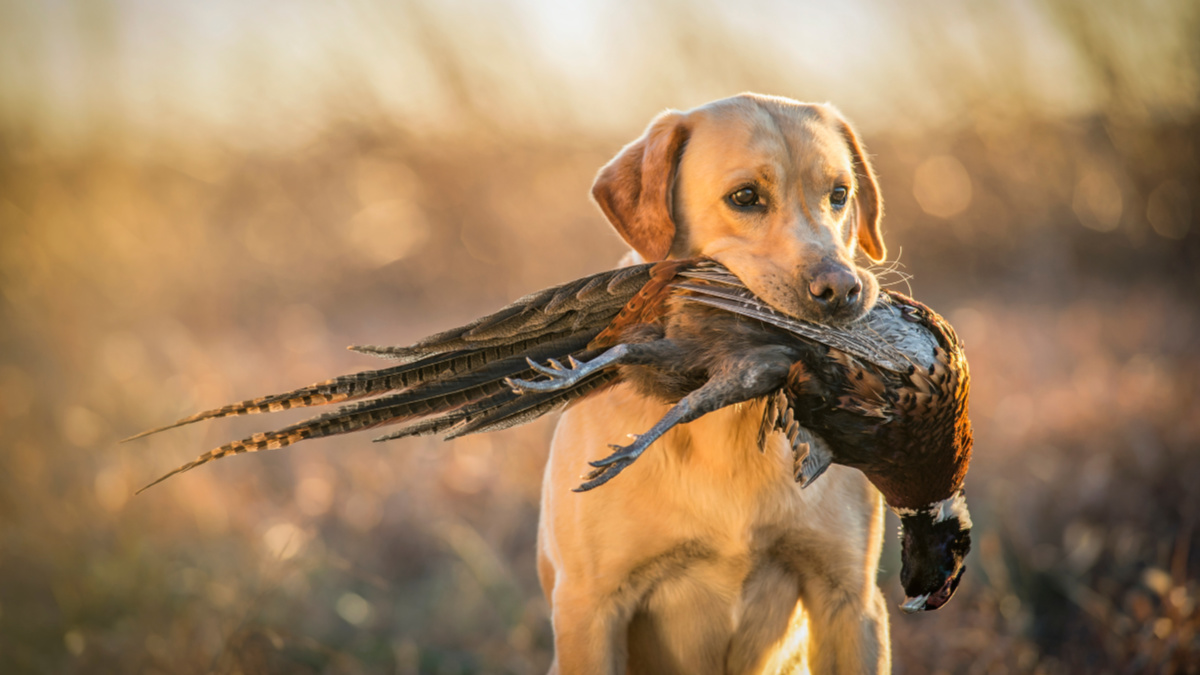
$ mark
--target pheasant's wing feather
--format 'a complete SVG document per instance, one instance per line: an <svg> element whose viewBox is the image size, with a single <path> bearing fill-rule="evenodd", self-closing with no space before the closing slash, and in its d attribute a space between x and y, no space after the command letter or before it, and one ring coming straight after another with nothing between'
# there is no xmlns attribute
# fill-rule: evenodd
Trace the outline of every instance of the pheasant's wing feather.
<svg viewBox="0 0 1200 675"><path fill-rule="evenodd" d="M880 337L869 323L861 321L846 327L837 327L805 321L784 315L752 295L748 290L739 291L734 289L697 284L681 283L675 287L687 292L687 300L758 320L783 329L793 334L845 352L883 368L896 372L906 372L913 364L912 358Z"/></svg>
<svg viewBox="0 0 1200 675"><path fill-rule="evenodd" d="M649 271L648 276L619 309L606 326L594 339L591 346L597 348L615 346L628 327L642 323L652 323L661 319L669 310L667 302L671 296L674 283L680 275L690 270L705 269L718 264L705 259L694 258L679 260L669 260L656 263ZM623 287L627 282L622 281L619 285Z"/></svg>
<svg viewBox="0 0 1200 675"><path fill-rule="evenodd" d="M405 347L360 346L352 349L405 362L410 362L445 352L483 348L510 343L515 338L529 340L566 330L577 331L589 329L602 330L618 312L648 281L654 264L642 264L601 273L527 295L497 312L457 328L434 335Z"/></svg>
<svg viewBox="0 0 1200 675"><path fill-rule="evenodd" d="M520 394L508 391L499 392L465 406L407 426L376 440L385 440L407 436L449 432L448 439L475 433L504 429L529 421L617 381L616 369L604 369L566 389L537 392L527 391ZM711 267L714 263L690 259L658 262L652 266L647 277L640 269L622 269L611 275L599 275L581 287L576 296L592 302L590 295L603 292L609 297L620 297L624 302L617 313L604 316L608 324L589 344L587 352L570 354L580 361L589 361L621 336L622 331L633 324L658 320L665 311L671 284L679 273L699 267ZM542 360L534 354L527 354L536 361Z"/></svg>

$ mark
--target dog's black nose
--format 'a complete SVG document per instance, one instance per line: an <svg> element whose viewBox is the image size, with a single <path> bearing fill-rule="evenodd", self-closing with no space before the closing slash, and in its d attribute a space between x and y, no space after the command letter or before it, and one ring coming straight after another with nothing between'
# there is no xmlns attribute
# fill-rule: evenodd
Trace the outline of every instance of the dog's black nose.
<svg viewBox="0 0 1200 675"><path fill-rule="evenodd" d="M832 314L854 306L861 300L863 288L860 278L848 267L838 263L828 263L818 268L809 284L809 292L815 302L826 312Z"/></svg>

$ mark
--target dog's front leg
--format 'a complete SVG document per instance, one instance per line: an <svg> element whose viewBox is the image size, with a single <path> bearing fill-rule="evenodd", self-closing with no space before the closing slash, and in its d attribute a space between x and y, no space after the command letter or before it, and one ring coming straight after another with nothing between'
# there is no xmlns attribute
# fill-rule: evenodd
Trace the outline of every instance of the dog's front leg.
<svg viewBox="0 0 1200 675"><path fill-rule="evenodd" d="M813 610L811 650L813 675L850 673L868 675L885 675L891 672L888 612L882 593L873 583L856 592L849 592L844 589L829 588L818 594L809 607Z"/></svg>
<svg viewBox="0 0 1200 675"><path fill-rule="evenodd" d="M555 658L549 673L565 675L618 675L625 672L628 657L627 640L628 617L617 607L597 606L595 594L580 592L565 582L555 586L552 599Z"/></svg>

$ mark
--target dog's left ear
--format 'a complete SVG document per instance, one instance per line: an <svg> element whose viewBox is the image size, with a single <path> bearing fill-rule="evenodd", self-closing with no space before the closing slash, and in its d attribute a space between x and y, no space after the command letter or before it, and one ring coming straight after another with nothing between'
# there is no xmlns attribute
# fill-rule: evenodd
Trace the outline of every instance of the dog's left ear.
<svg viewBox="0 0 1200 675"><path fill-rule="evenodd" d="M857 221L857 236L858 244L872 261L880 263L886 256L886 248L882 238L881 225L883 213L883 205L874 171L852 127L845 120L839 120L842 134L852 154L857 187L855 199L855 214Z"/></svg>

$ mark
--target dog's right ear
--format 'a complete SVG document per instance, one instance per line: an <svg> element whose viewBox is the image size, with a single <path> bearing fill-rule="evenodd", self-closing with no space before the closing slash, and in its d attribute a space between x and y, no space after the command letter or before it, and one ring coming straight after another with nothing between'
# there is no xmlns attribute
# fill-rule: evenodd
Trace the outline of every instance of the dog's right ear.
<svg viewBox="0 0 1200 675"><path fill-rule="evenodd" d="M886 247L883 241L881 226L883 211L883 204L874 170L853 129L843 118L839 120L842 134L849 148L853 159L857 190L855 198L855 209L858 244L872 261L878 263L886 258Z"/></svg>
<svg viewBox="0 0 1200 675"><path fill-rule="evenodd" d="M641 138L624 147L618 155L601 169L593 185L592 195L610 222L626 242L647 261L663 260L669 255L676 231L673 215L672 193L679 160L690 131L684 114L668 110L655 118Z"/></svg>

